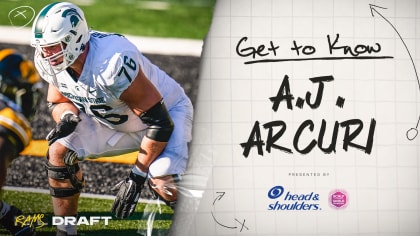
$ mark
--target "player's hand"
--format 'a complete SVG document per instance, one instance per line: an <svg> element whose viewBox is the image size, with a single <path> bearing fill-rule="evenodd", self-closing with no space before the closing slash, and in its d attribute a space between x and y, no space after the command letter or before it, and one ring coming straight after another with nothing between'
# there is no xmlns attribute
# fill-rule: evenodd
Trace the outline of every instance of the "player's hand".
<svg viewBox="0 0 420 236"><path fill-rule="evenodd" d="M46 138L50 146L51 145L56 141L56 140L67 136L74 131L77 125L81 120L78 116L72 113L66 113L57 124L49 133Z"/></svg>
<svg viewBox="0 0 420 236"><path fill-rule="evenodd" d="M110 190L117 192L116 197L112 206L111 211L117 218L121 218L123 219L128 217L132 215L134 211L138 201L140 197L141 190L142 190L145 179L139 181L132 177L133 173L131 173L129 177L121 181Z"/></svg>

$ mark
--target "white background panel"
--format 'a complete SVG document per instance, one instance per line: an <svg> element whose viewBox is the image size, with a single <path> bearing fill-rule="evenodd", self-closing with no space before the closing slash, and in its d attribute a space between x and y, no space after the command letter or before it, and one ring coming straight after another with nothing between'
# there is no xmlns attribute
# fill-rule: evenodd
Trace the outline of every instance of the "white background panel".
<svg viewBox="0 0 420 236"><path fill-rule="evenodd" d="M212 24L205 42L192 150L198 157L192 156L193 173L198 168L209 176L202 198L184 235L406 235L420 235L420 135L410 140L405 133L411 128L420 128L418 122L420 111L420 89L414 69L420 65L420 0L395 1L337 0L219 0L216 4ZM288 108L284 99L275 112L270 97L275 97L284 83L284 77L288 75L292 107ZM320 107L311 109L307 103L314 104L319 84L311 82L310 77L333 76L333 81L325 82ZM345 140L346 133L353 133L357 127L353 125L346 130L343 121L358 120L363 124L362 131L350 142ZM249 140L264 142L260 151L255 143L245 157L243 144ZM364 49L370 47L379 51L354 55L344 50ZM313 121L313 130L307 125L300 136L298 130L306 120ZM370 154L364 151L370 133L373 139ZM375 8L381 15L372 16L369 4L380 6ZM275 121L283 122L272 127L271 140L269 127L263 126ZM299 55L291 49L294 41L300 46ZM328 34L332 45L337 40L333 53L329 51ZM307 152L301 151L313 141L316 145ZM326 121L324 135L320 135L322 119ZM375 129L369 133L372 118L376 121ZM326 149L332 141L334 148L327 153ZM305 102L306 93L312 93L311 99ZM362 61L359 56L376 56ZM318 147L319 136L323 137L324 143ZM343 106L336 105L339 98L343 98ZM344 206L338 205L344 196L346 200ZM258 121L257 132L253 132L254 123ZM280 128L284 128L284 134L277 136ZM280 60L261 63L257 60ZM254 58L250 53L253 47L256 51ZM300 98L304 101L301 107L297 105ZM333 138L334 128L338 134Z"/></svg>

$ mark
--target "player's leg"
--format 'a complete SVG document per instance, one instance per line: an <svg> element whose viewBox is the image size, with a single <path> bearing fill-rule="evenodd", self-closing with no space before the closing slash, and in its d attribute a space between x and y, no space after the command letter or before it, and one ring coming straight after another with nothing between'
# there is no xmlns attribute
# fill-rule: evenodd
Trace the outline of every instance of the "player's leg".
<svg viewBox="0 0 420 236"><path fill-rule="evenodd" d="M15 207L10 205L0 199L0 224L14 235L25 236L34 235L34 228L26 225L15 225L15 218L23 214L22 211ZM4 185L6 180L7 174L7 169L12 160L16 157L17 151L13 147L15 146L11 143L3 136L1 134L5 135L6 130L0 126L0 179L1 189Z"/></svg>
<svg viewBox="0 0 420 236"><path fill-rule="evenodd" d="M11 154L7 147L6 141L5 138L4 138L0 136L0 183L1 187L3 187L5 183L7 174L7 170L9 163L12 158L11 159Z"/></svg>
<svg viewBox="0 0 420 236"><path fill-rule="evenodd" d="M175 207L178 195L178 185L179 179L180 181L179 175L165 175L167 176L162 176L155 178L150 178L148 183L150 188L154 191L154 193L158 195L160 199L164 201L167 205L173 208Z"/></svg>
<svg viewBox="0 0 420 236"><path fill-rule="evenodd" d="M183 103L179 106L170 110L169 112L173 120L175 128L167 145L163 152L161 153L149 167L149 186L165 203L173 208L175 206L178 194L178 183L182 174L184 173L187 165L188 155L188 144L191 140L192 126L192 119L193 115L192 106L189 99L185 99Z"/></svg>
<svg viewBox="0 0 420 236"><path fill-rule="evenodd" d="M167 145L164 150L152 163L149 168L149 178L147 183L152 191L158 199L164 202L173 209L175 209L180 189L179 181L187 166L188 154L188 144L191 140L192 124L193 112L191 103L189 99L185 98L176 108L172 108L169 112L174 123L175 128ZM138 233L146 233L146 235L152 235L153 225L157 211L161 212L159 204L157 210L155 205L152 211L143 214L143 219L148 221L148 226L146 230L139 229Z"/></svg>
<svg viewBox="0 0 420 236"><path fill-rule="evenodd" d="M82 172L76 160L71 163L66 163L70 155L74 155L74 152L73 152L58 142L56 142L50 146L48 152L48 161L46 165L48 176L48 181L50 188L50 194L52 198L53 211L55 216L77 216L78 210L78 200L84 184L83 181ZM73 225L61 225L57 227L58 235L77 235L77 228ZM74 181L79 181L79 184L75 184Z"/></svg>
<svg viewBox="0 0 420 236"><path fill-rule="evenodd" d="M69 173L68 169L64 160L65 156L71 155L71 150L70 150L59 143L55 143L49 148L48 159L48 167L47 167L49 174L48 182L51 187L51 191L53 198L54 214L61 216L73 216L77 214L77 199L80 194L80 190L73 186L70 180L74 176L70 176L74 173ZM75 171L76 177L80 180L82 180L82 170L78 166ZM78 165L76 160L73 165Z"/></svg>
<svg viewBox="0 0 420 236"><path fill-rule="evenodd" d="M149 175L148 184L150 188L160 200L164 201L167 205L174 209L177 201L179 187L178 184L181 179L182 174L185 172L187 161L187 146L186 143L184 148L178 147L175 149L171 149L176 152L171 152L167 149L153 162L149 169ZM186 155L182 155L183 152Z"/></svg>
<svg viewBox="0 0 420 236"><path fill-rule="evenodd" d="M81 191L84 186L84 180L82 175L82 171L78 163L78 154L73 150L77 150L80 148L76 143L74 146L74 140L78 140L80 135L89 132L89 119L83 119L76 127L72 134L58 140L49 146L46 165L45 165L52 202L54 215L65 217L65 216L76 217L78 213L78 201ZM67 225L57 225L57 235L77 235L77 226L69 224ZM85 140L96 140L91 138Z"/></svg>
<svg viewBox="0 0 420 236"><path fill-rule="evenodd" d="M7 170L9 163L12 158L11 156L10 149L6 143L6 139L4 137L0 136L0 179L1 189L4 185L6 180L7 174ZM0 222L4 227L10 231L12 229L13 225L13 220L12 218L7 216L11 209L11 206L1 200L1 193L0 196Z"/></svg>
<svg viewBox="0 0 420 236"><path fill-rule="evenodd" d="M149 167L149 176L148 183L149 187L157 198L173 209L175 208L178 198L180 177L185 171L188 155L187 140L183 129L179 131L181 126L174 125L176 127L171 137L166 148L161 154ZM154 219L160 210L160 206L158 204L158 208L153 207L151 212L144 213L142 219L147 220L148 226L145 231L148 235L152 235ZM141 232L145 230L139 229L138 232Z"/></svg>
<svg viewBox="0 0 420 236"><path fill-rule="evenodd" d="M48 168L48 178L55 216L76 216L78 212L78 201L83 181L82 171L78 164L78 160L81 161L87 158L91 158L121 154L131 151L138 150L141 137L136 135L132 136L128 134L115 131L103 126L97 122L94 121L83 113L78 113L81 120L71 134L54 142L49 148L47 170ZM76 233L76 226L69 225L66 227L59 226L58 229L63 232L67 232L68 236ZM72 163L65 162L72 159ZM118 144L118 150L114 147Z"/></svg>
<svg viewBox="0 0 420 236"><path fill-rule="evenodd" d="M184 101L179 101L175 107L170 108L169 113L174 123L174 129L169 140L165 146L164 150L153 160L147 160L152 163L146 165L138 158L136 164L133 168L128 178L118 183L114 188L117 192L115 200L111 210L117 217L125 218L132 215L134 212L140 193L147 176L150 180L149 185L157 195L169 205L173 207L176 201L177 191L176 182L172 175L182 174L185 170L188 156L188 143L191 139L192 117L193 115L191 103L187 97ZM144 167L148 168L146 171Z"/></svg>

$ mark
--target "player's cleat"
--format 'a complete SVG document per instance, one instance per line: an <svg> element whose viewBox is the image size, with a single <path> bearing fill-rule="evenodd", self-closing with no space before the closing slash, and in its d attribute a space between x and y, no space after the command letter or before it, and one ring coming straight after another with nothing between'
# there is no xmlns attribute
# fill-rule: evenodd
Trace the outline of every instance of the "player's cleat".
<svg viewBox="0 0 420 236"><path fill-rule="evenodd" d="M12 235L17 236L34 236L35 234L35 227L34 227L30 225L26 225L22 226L18 224L16 226L15 221L16 217L23 215L22 211L17 208L14 206L10 206L10 209L2 219L0 219L0 224L6 229L12 233Z"/></svg>

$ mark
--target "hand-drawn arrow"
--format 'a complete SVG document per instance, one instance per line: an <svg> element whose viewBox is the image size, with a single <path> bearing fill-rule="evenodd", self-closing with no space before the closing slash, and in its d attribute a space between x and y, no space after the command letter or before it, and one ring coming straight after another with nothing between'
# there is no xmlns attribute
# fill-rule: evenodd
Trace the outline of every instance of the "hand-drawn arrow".
<svg viewBox="0 0 420 236"><path fill-rule="evenodd" d="M404 45L412 63L420 92L420 82L419 78L414 61L408 48L405 42L402 37L398 31L390 21L381 14L379 12L376 8L384 9L388 9L383 7L382 7L371 4L369 4L371 12L372 17L375 17L374 12L381 17L392 27L399 37ZM415 139L418 133L418 129L420 121L420 114L416 125L415 128L410 128L406 133L407 139L411 140Z"/></svg>
<svg viewBox="0 0 420 236"><path fill-rule="evenodd" d="M225 194L225 192L217 192L215 193L220 194L214 199L213 203L213 207L215 205L216 201L218 201L222 199L222 198Z"/></svg>
<svg viewBox="0 0 420 236"><path fill-rule="evenodd" d="M232 229L236 229L239 227L235 226L228 226L221 223L217 220L212 210L211 212L212 216L215 222L219 225L226 228ZM216 202L222 199L225 194L225 192L215 192L219 195L214 199L213 203L213 207L214 206ZM242 222L241 222L235 218L235 221L239 222L242 226L240 230L242 233L242 231L244 228L248 230L249 228L245 226L245 220Z"/></svg>

